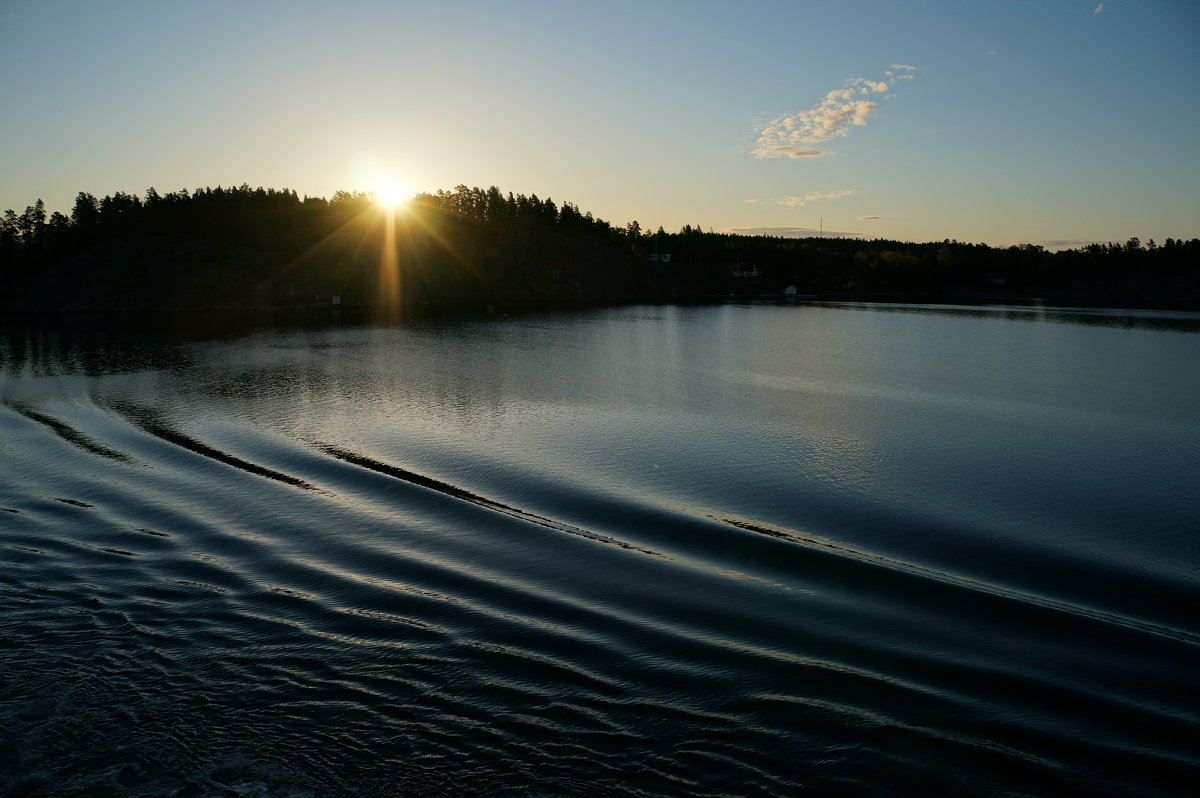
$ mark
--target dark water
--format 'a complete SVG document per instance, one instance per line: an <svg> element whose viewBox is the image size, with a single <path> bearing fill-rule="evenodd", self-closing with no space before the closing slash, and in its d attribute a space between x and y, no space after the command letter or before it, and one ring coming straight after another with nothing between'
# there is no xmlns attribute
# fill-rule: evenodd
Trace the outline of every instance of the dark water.
<svg viewBox="0 0 1200 798"><path fill-rule="evenodd" d="M356 796L1189 795L1200 781L1200 315L812 305L642 308L384 327L343 322L200 339L126 330L6 329L0 347L0 796Z"/></svg>

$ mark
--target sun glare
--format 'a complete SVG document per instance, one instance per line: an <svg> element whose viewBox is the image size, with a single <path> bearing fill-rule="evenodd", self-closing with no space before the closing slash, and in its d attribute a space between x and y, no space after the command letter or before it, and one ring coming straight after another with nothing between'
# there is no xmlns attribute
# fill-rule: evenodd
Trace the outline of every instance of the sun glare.
<svg viewBox="0 0 1200 798"><path fill-rule="evenodd" d="M377 202L381 205L387 208L394 208L405 202L408 198L406 191L402 187L395 183L382 183L375 188L373 193Z"/></svg>

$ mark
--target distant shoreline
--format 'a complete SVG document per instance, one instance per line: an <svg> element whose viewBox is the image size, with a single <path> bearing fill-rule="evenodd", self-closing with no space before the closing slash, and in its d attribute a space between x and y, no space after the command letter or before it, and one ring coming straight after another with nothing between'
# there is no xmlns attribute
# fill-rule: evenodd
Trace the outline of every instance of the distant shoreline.
<svg viewBox="0 0 1200 798"><path fill-rule="evenodd" d="M0 314L286 312L318 308L364 309L393 317L657 303L693 303L738 300L903 303L1025 304L1142 309L1200 310L1200 239L1116 243L1052 252L1030 245L999 248L948 240L922 243L831 238L798 239L713 233L686 224L678 233L643 230L636 221L619 228L567 202L464 186L415 197L401 214L390 213L368 195L339 192L330 200L297 196L294 191L243 187L159 193L149 188L144 200L121 192L102 198L80 192L71 215L47 214L41 201L0 221Z"/></svg>
<svg viewBox="0 0 1200 798"><path fill-rule="evenodd" d="M1113 297L1063 296L1009 296L993 294L937 294L931 293L821 292L803 295L759 294L708 295L684 299L581 302L519 302L496 306L473 302L413 303L391 312L372 305L323 305L158 309L97 309L5 310L0 326L50 326L104 323L178 327L268 329L277 327L313 324L322 325L335 321L354 323L472 320L552 312L565 312L646 305L680 307L731 304L752 304L796 306L852 303L885 306L940 306L1039 308L1050 310L1166 311L1200 313L1198 303L1186 299L1136 298L1118 304Z"/></svg>
<svg viewBox="0 0 1200 798"><path fill-rule="evenodd" d="M771 294L759 295L716 295L706 298L715 303L761 302L774 304L829 303L899 304L930 305L1002 306L1123 310L1158 310L1192 312L1200 312L1200 303L1192 298L1136 297L1119 300L1110 296L1055 295L1048 293L1042 296L1028 296L960 293L950 294L887 292L817 292L810 294L792 296Z"/></svg>

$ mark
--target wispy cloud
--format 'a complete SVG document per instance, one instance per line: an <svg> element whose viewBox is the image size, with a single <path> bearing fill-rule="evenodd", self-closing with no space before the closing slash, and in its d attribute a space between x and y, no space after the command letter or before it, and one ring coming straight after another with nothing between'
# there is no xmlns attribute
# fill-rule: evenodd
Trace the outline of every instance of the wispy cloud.
<svg viewBox="0 0 1200 798"><path fill-rule="evenodd" d="M752 227L750 228L732 228L725 231L734 234L752 236L758 235L791 238L807 238L822 235L826 237L843 238L868 238L866 234L855 232L843 232L826 230L822 231L818 228L802 227Z"/></svg>
<svg viewBox="0 0 1200 798"><path fill-rule="evenodd" d="M857 217L857 220L862 221L874 220L878 220L883 218L882 216L872 215L864 216Z"/></svg>
<svg viewBox="0 0 1200 798"><path fill-rule="evenodd" d="M919 67L903 64L893 64L889 70L885 70L885 76L894 82L904 80L914 80L915 76L913 72L917 71Z"/></svg>
<svg viewBox="0 0 1200 798"><path fill-rule="evenodd" d="M818 158L834 154L834 152L829 150L809 149L802 146L780 145L775 145L772 150L772 154L768 155L759 155L756 150L756 157L777 157L800 158Z"/></svg>
<svg viewBox="0 0 1200 798"><path fill-rule="evenodd" d="M886 81L855 78L847 81L845 87L830 91L812 108L792 114L775 117L758 128L758 137L752 155L757 158L814 158L834 154L828 150L814 149L812 145L847 136L853 127L865 125L876 113L878 105L871 97L888 91L892 86ZM903 74L887 71L888 80L911 79L916 67L905 65L893 65L893 70L901 70Z"/></svg>
<svg viewBox="0 0 1200 798"><path fill-rule="evenodd" d="M1093 13L1096 14L1102 14L1104 10L1104 4L1102 2L1098 4Z"/></svg>
<svg viewBox="0 0 1200 798"><path fill-rule="evenodd" d="M1048 240L1013 240L998 246L1018 246L1026 244L1032 244L1041 246L1048 250L1055 251L1067 249L1080 249L1092 244L1103 243L1094 239L1052 239Z"/></svg>
<svg viewBox="0 0 1200 798"><path fill-rule="evenodd" d="M802 196L793 196L781 198L773 198L772 201L778 205L792 207L799 207L813 201L829 199L839 199L855 194L856 190L840 190L831 192L811 192Z"/></svg>

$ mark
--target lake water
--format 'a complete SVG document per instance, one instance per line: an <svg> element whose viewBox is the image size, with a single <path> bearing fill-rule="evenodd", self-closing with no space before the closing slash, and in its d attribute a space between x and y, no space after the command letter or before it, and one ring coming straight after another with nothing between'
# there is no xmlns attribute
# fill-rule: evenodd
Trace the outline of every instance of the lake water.
<svg viewBox="0 0 1200 798"><path fill-rule="evenodd" d="M377 325L344 320L239 333L6 327L0 345L0 796L400 796L1195 795L1200 765L1200 315L1068 310L799 304L653 307Z"/></svg>

